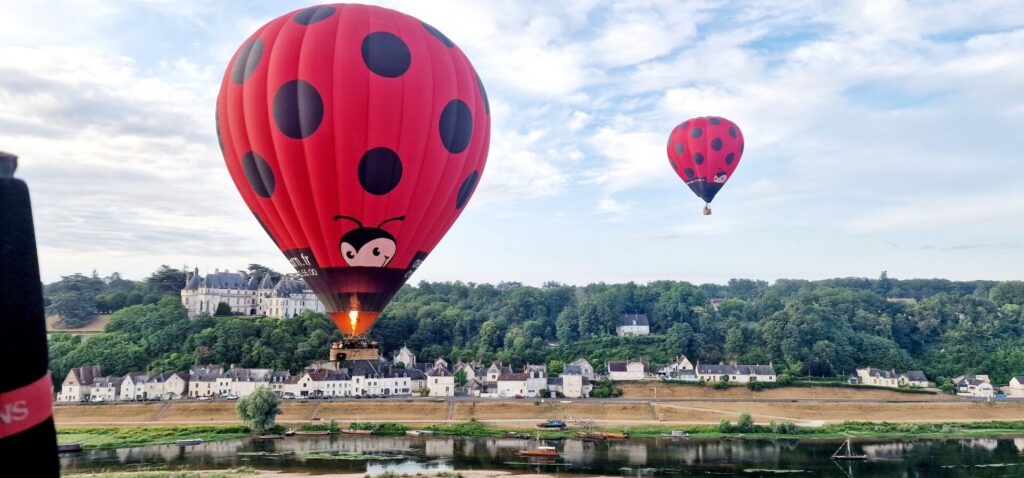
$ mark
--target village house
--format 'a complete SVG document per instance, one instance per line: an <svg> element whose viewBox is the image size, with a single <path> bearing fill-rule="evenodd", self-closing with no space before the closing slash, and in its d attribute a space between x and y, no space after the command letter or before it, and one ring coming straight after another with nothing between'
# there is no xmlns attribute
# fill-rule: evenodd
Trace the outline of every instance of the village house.
<svg viewBox="0 0 1024 478"><path fill-rule="evenodd" d="M623 314L616 328L616 334L621 337L630 336L642 336L650 334L650 325L646 314Z"/></svg>
<svg viewBox="0 0 1024 478"><path fill-rule="evenodd" d="M124 376L121 385L121 389L120 396L122 401L146 400L146 383L149 379L149 374L142 372L130 372Z"/></svg>
<svg viewBox="0 0 1024 478"><path fill-rule="evenodd" d="M182 372L174 372L164 381L163 396L170 399L178 399L187 397L189 393L189 381L190 377L188 373Z"/></svg>
<svg viewBox="0 0 1024 478"><path fill-rule="evenodd" d="M274 372L272 369L258 369L238 368L232 367L225 371L223 375L217 381L219 389L224 390L220 395L233 396L240 398L244 398L254 393L257 388L262 387L272 388L270 379Z"/></svg>
<svg viewBox="0 0 1024 478"><path fill-rule="evenodd" d="M96 378L100 378L101 372L99 365L94 365L75 368L71 369L62 383L60 392L58 395L58 401L63 402L77 402L89 400L91 388Z"/></svg>
<svg viewBox="0 0 1024 478"><path fill-rule="evenodd" d="M735 383L762 382L775 382L777 379L777 374L772 364L765 365L755 364L757 365L705 364L698 363L695 368L696 373L698 380L703 380L707 382L729 381Z"/></svg>
<svg viewBox="0 0 1024 478"><path fill-rule="evenodd" d="M900 386L919 388L926 388L930 386L928 379L922 371L914 370L910 371L900 372L898 375L898 382Z"/></svg>
<svg viewBox="0 0 1024 478"><path fill-rule="evenodd" d="M588 397L590 392L593 388L590 382L583 374L582 370L576 365L570 364L565 366L559 377L559 382L560 390L556 390L563 396L569 398L579 398Z"/></svg>
<svg viewBox="0 0 1024 478"><path fill-rule="evenodd" d="M396 395L411 395L411 376L415 374L403 369L395 369L392 364L386 362L363 360L351 362L350 375L353 383L352 388L353 395L364 396L370 396L381 395L385 396Z"/></svg>
<svg viewBox="0 0 1024 478"><path fill-rule="evenodd" d="M955 377L952 379L957 391L957 395L965 396L987 398L995 397L994 388L988 376L989 375L976 375L968 374Z"/></svg>
<svg viewBox="0 0 1024 478"><path fill-rule="evenodd" d="M663 366L659 368L658 374L663 380L670 381L698 381L693 364L684 356L679 356L675 362Z"/></svg>
<svg viewBox="0 0 1024 478"><path fill-rule="evenodd" d="M144 387L144 395L145 399L154 399L158 400L168 398L165 389L166 383L174 374L170 372L150 376L146 381Z"/></svg>
<svg viewBox="0 0 1024 478"><path fill-rule="evenodd" d="M596 377L594 367L584 358L580 358L567 365L578 366L580 370L583 377L588 380L596 380Z"/></svg>
<svg viewBox="0 0 1024 478"><path fill-rule="evenodd" d="M545 365L528 365L524 369L524 371L527 375L526 392L525 396L531 398L540 396L540 391L546 389L547 389L547 373Z"/></svg>
<svg viewBox="0 0 1024 478"><path fill-rule="evenodd" d="M639 360L631 359L626 361L608 361L607 366L609 379L613 381L637 381L651 378L649 374L649 363L645 360Z"/></svg>
<svg viewBox="0 0 1024 478"><path fill-rule="evenodd" d="M401 349L393 354L393 358L392 363L397 364L401 363L405 368L413 368L417 363L416 358L417 360L416 354L403 345Z"/></svg>
<svg viewBox="0 0 1024 478"><path fill-rule="evenodd" d="M484 380L483 378L477 377L467 382L466 388L467 392L470 396L485 398L498 398L498 389L497 382L489 382Z"/></svg>
<svg viewBox="0 0 1024 478"><path fill-rule="evenodd" d="M521 398L527 396L527 382L530 375L526 373L502 373L497 380L497 395L501 398L511 398L516 397ZM546 379L545 386L546 388Z"/></svg>
<svg viewBox="0 0 1024 478"><path fill-rule="evenodd" d="M219 395L217 384L217 380L223 376L223 367L212 365L206 365L204 366L190 366L188 392L188 396L192 398L207 397L214 397Z"/></svg>
<svg viewBox="0 0 1024 478"><path fill-rule="evenodd" d="M860 384L866 385L897 388L899 385L899 378L894 370L890 371L868 367L866 368L860 368L856 369L857 377Z"/></svg>
<svg viewBox="0 0 1024 478"><path fill-rule="evenodd" d="M455 377L447 368L443 363L436 363L433 368L426 372L426 387L429 392L429 396L434 397L450 397L454 396L455 390Z"/></svg>
<svg viewBox="0 0 1024 478"><path fill-rule="evenodd" d="M105 377L99 377L95 379L91 387L89 398L93 401L104 401L109 402L118 400L120 396L121 384L124 377L114 376L107 376Z"/></svg>
<svg viewBox="0 0 1024 478"><path fill-rule="evenodd" d="M1024 396L1024 376L1015 376L1010 379L1009 384L1000 390L1008 396L1012 396L1017 397Z"/></svg>

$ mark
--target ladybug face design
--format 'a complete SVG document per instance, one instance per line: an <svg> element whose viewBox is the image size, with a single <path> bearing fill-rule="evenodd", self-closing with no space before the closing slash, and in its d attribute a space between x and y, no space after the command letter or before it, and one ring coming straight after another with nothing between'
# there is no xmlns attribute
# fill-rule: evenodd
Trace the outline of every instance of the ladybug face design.
<svg viewBox="0 0 1024 478"><path fill-rule="evenodd" d="M724 172L719 172L714 176L713 180L714 182L719 184L723 184L727 181L728 177L728 175Z"/></svg>
<svg viewBox="0 0 1024 478"><path fill-rule="evenodd" d="M335 216L334 220L343 219L355 222L359 227L343 235L340 241L340 249L344 260L349 267L384 267L388 265L397 252L397 244L394 236L381 228L387 222L403 220L404 216L386 220L376 227L363 227L360 221L354 218L346 216Z"/></svg>

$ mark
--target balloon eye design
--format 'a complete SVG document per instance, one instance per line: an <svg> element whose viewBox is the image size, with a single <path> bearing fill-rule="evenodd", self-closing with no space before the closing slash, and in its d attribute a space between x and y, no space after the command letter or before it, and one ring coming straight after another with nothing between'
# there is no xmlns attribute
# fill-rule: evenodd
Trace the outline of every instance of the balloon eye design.
<svg viewBox="0 0 1024 478"><path fill-rule="evenodd" d="M376 227L364 227L360 220L347 216L335 216L334 220L343 219L354 222L358 227L344 234L340 240L340 248L347 265L353 267L386 267L394 257L397 250L397 244L394 236L381 228L388 222L404 220L404 215L383 221Z"/></svg>

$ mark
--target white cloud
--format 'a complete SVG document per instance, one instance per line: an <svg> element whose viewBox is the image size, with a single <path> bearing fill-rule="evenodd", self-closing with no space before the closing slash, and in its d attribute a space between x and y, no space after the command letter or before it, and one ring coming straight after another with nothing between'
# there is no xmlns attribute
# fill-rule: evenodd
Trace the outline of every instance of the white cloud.
<svg viewBox="0 0 1024 478"><path fill-rule="evenodd" d="M967 230L1009 230L1024 232L1024 198L1018 189L1001 193L977 194L961 194L939 198L919 198L896 206L880 208L843 223L845 231L857 233L868 233L910 231L942 235L946 235Z"/></svg>

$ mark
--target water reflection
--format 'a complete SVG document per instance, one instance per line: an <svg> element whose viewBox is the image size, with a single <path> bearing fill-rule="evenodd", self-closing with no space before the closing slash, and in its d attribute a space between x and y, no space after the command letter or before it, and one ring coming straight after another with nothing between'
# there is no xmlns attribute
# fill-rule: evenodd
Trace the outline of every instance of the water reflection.
<svg viewBox="0 0 1024 478"><path fill-rule="evenodd" d="M989 477L1012 476L1007 470L1024 472L1024 438L1010 439L919 440L909 441L860 441L853 444L871 458L868 462L836 465L829 458L840 442L824 440L631 439L625 441L591 442L569 439L556 445L563 455L557 462L532 462L519 457L516 452L529 444L527 440L502 438L305 436L278 440L236 440L181 447L175 445L151 446L113 450L96 450L61 458L64 469L75 470L133 468L141 464L173 467L220 468L239 466L293 471L375 473L390 471L412 473L428 470L502 469L632 476L738 476L749 477L794 476L837 477L845 476L872 477L896 476L909 478L971 476Z"/></svg>

